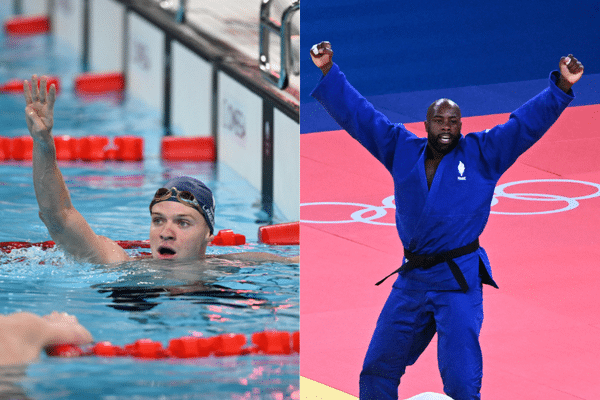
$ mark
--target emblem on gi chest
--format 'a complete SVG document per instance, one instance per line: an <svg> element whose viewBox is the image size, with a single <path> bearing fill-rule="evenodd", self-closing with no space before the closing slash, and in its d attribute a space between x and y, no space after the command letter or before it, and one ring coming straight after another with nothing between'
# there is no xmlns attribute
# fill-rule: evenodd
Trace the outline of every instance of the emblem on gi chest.
<svg viewBox="0 0 600 400"><path fill-rule="evenodd" d="M466 176L464 175L465 171L465 166L463 162L461 161L459 161L458 168L459 176L456 178L459 180L466 180Z"/></svg>

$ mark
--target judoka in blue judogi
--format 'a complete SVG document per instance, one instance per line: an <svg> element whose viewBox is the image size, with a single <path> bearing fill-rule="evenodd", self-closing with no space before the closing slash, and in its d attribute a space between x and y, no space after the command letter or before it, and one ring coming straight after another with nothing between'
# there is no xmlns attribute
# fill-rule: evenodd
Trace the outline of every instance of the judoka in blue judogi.
<svg viewBox="0 0 600 400"><path fill-rule="evenodd" d="M483 320L482 283L496 287L485 250L479 246L478 240L488 220L495 186L503 173L550 128L574 97L571 87L583 74L583 65L572 55L560 58L559 71L551 72L548 87L511 114L508 122L484 131L461 135L461 109L450 99L438 99L427 110L425 126L428 138L419 138L400 124L393 124L352 87L333 60L330 42L323 42L311 48L311 57L324 75L312 94L341 126L387 168L393 177L397 230L404 247L405 257L389 296L380 315L365 358L360 378L360 400L397 399L400 380L407 366L414 363L438 332L438 360L445 393L456 400L479 399L482 380L482 358L479 335Z"/></svg>

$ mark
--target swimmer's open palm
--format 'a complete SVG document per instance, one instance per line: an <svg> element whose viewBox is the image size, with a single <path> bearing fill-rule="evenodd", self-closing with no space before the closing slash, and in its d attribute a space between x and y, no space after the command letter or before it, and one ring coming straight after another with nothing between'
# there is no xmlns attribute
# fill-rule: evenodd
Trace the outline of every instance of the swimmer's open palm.
<svg viewBox="0 0 600 400"><path fill-rule="evenodd" d="M47 91L47 83L48 79L45 75L40 78L39 87L38 86L38 78L33 74L31 87L28 81L24 81L24 93L26 104L25 110L27 126L31 134L34 139L47 139L51 132L53 125L53 113L56 94L56 88L53 83Z"/></svg>

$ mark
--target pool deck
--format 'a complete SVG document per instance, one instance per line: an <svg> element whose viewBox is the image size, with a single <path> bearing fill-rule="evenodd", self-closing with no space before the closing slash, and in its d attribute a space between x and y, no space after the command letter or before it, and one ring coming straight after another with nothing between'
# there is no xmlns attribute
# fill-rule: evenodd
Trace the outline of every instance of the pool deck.
<svg viewBox="0 0 600 400"><path fill-rule="evenodd" d="M224 42L236 49L251 59L258 61L259 57L259 41L260 1L225 0L216 2L203 0L187 0L186 21L201 30L209 32L211 36ZM272 18L279 21L281 13L291 0L272 1L271 10ZM279 47L274 44L270 54L271 62L278 65L273 68L278 69L279 59ZM290 73L290 86L299 88L299 76Z"/></svg>

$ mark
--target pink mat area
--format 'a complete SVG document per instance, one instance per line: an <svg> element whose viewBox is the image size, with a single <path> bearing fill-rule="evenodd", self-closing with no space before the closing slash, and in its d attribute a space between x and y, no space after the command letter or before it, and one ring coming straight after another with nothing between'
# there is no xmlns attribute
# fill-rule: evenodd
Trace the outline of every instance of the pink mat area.
<svg viewBox="0 0 600 400"><path fill-rule="evenodd" d="M537 201L499 197L493 212L520 212L528 215L492 214L481 240L489 255L500 290L484 287L485 319L481 339L484 355L484 375L482 397L487 400L524 399L533 400L596 399L600 390L600 313L597 308L600 303L600 196L594 196L600 189L600 105L570 107L541 141L520 158L503 177L499 184L510 184L505 190ZM366 209L364 205L381 206L383 201L393 195L392 181L387 171L342 130L309 134L301 136L301 318L302 340L301 375L353 395L358 396L358 375L376 319L392 285L392 278L378 288L373 284L399 265L402 249L395 229L392 208L379 208L387 213L369 222L319 223L314 221L352 220L351 214ZM400 399L428 391L442 392L434 342L404 377L400 389ZM506 121L508 114L463 118L463 132L481 130ZM411 131L424 134L423 123L406 124ZM367 221L376 213L373 209L360 214ZM558 212L535 214L569 207L573 209ZM512 184L526 179L539 181Z"/></svg>

